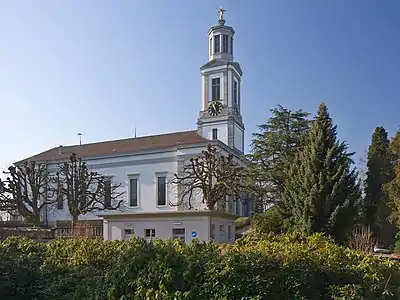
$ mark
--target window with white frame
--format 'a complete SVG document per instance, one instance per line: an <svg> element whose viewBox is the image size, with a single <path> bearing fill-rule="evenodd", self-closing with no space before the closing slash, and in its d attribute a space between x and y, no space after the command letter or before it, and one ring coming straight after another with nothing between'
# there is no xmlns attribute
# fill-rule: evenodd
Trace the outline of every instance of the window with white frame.
<svg viewBox="0 0 400 300"><path fill-rule="evenodd" d="M220 100L221 92L220 79L218 76L217 78L213 78L212 81L211 99L212 101L216 101Z"/></svg>
<svg viewBox="0 0 400 300"><path fill-rule="evenodd" d="M146 240L150 240L154 238L155 236L155 229L145 229L144 231Z"/></svg>
<svg viewBox="0 0 400 300"><path fill-rule="evenodd" d="M212 138L213 140L217 140L218 138L218 129L217 128L213 128L212 131Z"/></svg>
<svg viewBox="0 0 400 300"><path fill-rule="evenodd" d="M228 35L223 35L222 51L223 52L228 52L228 37L229 39Z"/></svg>
<svg viewBox="0 0 400 300"><path fill-rule="evenodd" d="M125 228L124 231L124 238L122 239L126 240L131 238L134 237L135 233L134 228Z"/></svg>
<svg viewBox="0 0 400 300"><path fill-rule="evenodd" d="M235 80L234 79L233 86L233 105L235 110L239 111L238 100L238 82Z"/></svg>
<svg viewBox="0 0 400 300"><path fill-rule="evenodd" d="M133 176L129 176L129 194L128 192L129 198L128 197L129 206L132 207L138 207L139 205L139 180L137 175Z"/></svg>
<svg viewBox="0 0 400 300"><path fill-rule="evenodd" d="M104 208L110 208L112 205L112 177L106 177L104 180Z"/></svg>
<svg viewBox="0 0 400 300"><path fill-rule="evenodd" d="M158 175L157 178L157 206L166 206L167 204L167 195L166 176L164 175Z"/></svg>
<svg viewBox="0 0 400 300"><path fill-rule="evenodd" d="M216 53L220 52L220 35L216 35L215 37L214 35L214 53Z"/></svg>
<svg viewBox="0 0 400 300"><path fill-rule="evenodd" d="M174 239L178 239L182 241L183 242L185 242L185 228L172 228L172 238Z"/></svg>

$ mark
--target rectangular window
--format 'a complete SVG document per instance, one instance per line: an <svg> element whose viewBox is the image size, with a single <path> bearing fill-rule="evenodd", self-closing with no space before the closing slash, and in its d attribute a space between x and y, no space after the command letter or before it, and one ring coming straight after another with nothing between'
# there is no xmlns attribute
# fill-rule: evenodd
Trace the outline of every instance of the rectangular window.
<svg viewBox="0 0 400 300"><path fill-rule="evenodd" d="M213 128L212 131L212 138L213 140L217 140L218 138L218 129L217 128Z"/></svg>
<svg viewBox="0 0 400 300"><path fill-rule="evenodd" d="M241 203L239 199L236 199L235 202L235 213L238 215L240 215L240 209Z"/></svg>
<svg viewBox="0 0 400 300"><path fill-rule="evenodd" d="M224 232L225 231L225 227L224 224L221 224L220 227L220 232Z"/></svg>
<svg viewBox="0 0 400 300"><path fill-rule="evenodd" d="M232 238L232 233L231 226L228 226L228 240L230 241Z"/></svg>
<svg viewBox="0 0 400 300"><path fill-rule="evenodd" d="M124 238L122 239L127 240L131 238L134 237L134 229L132 228L128 228L124 229Z"/></svg>
<svg viewBox="0 0 400 300"><path fill-rule="evenodd" d="M211 224L210 233L210 237L213 241L215 238L215 224Z"/></svg>
<svg viewBox="0 0 400 300"><path fill-rule="evenodd" d="M231 36L230 41L230 52L232 56L233 54L233 39Z"/></svg>
<svg viewBox="0 0 400 300"><path fill-rule="evenodd" d="M227 35L223 35L222 51L223 52L228 52L228 37Z"/></svg>
<svg viewBox="0 0 400 300"><path fill-rule="evenodd" d="M155 229L145 229L145 236L148 240L150 237L150 239L155 237Z"/></svg>
<svg viewBox="0 0 400 300"><path fill-rule="evenodd" d="M209 51L209 56L213 55L212 54L212 38L210 38L209 47L210 48Z"/></svg>
<svg viewBox="0 0 400 300"><path fill-rule="evenodd" d="M237 86L237 90L238 88L237 95L237 101L238 111L240 112L241 107L240 100L240 84L238 81Z"/></svg>
<svg viewBox="0 0 400 300"><path fill-rule="evenodd" d="M238 109L238 85L237 81L234 80L233 89L233 98L234 108L237 109Z"/></svg>
<svg viewBox="0 0 400 300"><path fill-rule="evenodd" d="M104 183L104 207L106 208L110 208L111 206L112 189L111 186L111 179L106 179Z"/></svg>
<svg viewBox="0 0 400 300"><path fill-rule="evenodd" d="M130 181L130 186L129 201L129 205L133 207L137 207L138 205L138 179L136 178L131 178Z"/></svg>
<svg viewBox="0 0 400 300"><path fill-rule="evenodd" d="M220 35L216 35L215 37L214 35L214 53L216 53L220 52Z"/></svg>
<svg viewBox="0 0 400 300"><path fill-rule="evenodd" d="M184 244L185 240L185 228L173 228L172 231L172 238L175 239L180 239Z"/></svg>
<svg viewBox="0 0 400 300"><path fill-rule="evenodd" d="M220 78L213 78L212 81L212 101L220 100Z"/></svg>
<svg viewBox="0 0 400 300"><path fill-rule="evenodd" d="M157 178L157 192L158 190L157 199L157 205L160 206L165 206L166 204L166 178L165 176L161 176Z"/></svg>

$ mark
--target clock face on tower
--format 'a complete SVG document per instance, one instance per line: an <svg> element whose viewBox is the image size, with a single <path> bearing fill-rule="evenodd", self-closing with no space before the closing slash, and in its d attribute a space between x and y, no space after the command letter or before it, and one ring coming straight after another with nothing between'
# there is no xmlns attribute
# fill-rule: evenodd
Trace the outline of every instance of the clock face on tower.
<svg viewBox="0 0 400 300"><path fill-rule="evenodd" d="M223 109L221 102L214 101L209 104L209 106L208 111L211 116L215 116L219 115L222 111L222 107Z"/></svg>

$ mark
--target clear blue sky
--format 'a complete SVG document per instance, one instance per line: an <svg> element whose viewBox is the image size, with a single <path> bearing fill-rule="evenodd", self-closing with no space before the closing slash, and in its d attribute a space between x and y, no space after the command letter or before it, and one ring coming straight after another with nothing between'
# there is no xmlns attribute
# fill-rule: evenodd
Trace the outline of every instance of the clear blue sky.
<svg viewBox="0 0 400 300"><path fill-rule="evenodd" d="M335 1L305 0L214 1L154 0L115 1L85 0L54 1L2 0L0 4L0 120L2 136L0 144L0 167L55 146L79 143L78 132L84 133L83 141L88 142L133 137L135 124L139 135L195 129L201 102L200 76L199 67L208 60L207 33L210 26L216 24L218 7L222 4L226 10L225 19L236 30L235 59L240 62L244 73L242 89L243 112L246 129L245 144L249 144L256 125L264 122L270 114L269 109L279 104L292 109L302 108L314 114L320 101L326 101L341 138L347 140L353 150L361 157L368 146L374 126L384 125L392 135L398 129L400 105L400 0L339 0Z"/></svg>

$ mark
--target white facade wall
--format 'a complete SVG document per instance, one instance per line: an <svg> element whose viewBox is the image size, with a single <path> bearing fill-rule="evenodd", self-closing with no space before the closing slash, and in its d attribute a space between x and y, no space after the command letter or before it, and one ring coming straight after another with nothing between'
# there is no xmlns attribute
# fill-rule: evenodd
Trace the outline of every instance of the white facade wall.
<svg viewBox="0 0 400 300"><path fill-rule="evenodd" d="M231 218L227 218L208 216L192 216L184 213L173 216L159 213L159 216L150 215L146 218L141 215L133 215L119 216L116 218L105 216L103 226L104 224L103 236L105 240L126 240L132 237L143 238L147 240L156 239L170 239L173 235L173 229L185 229L184 241L189 244L195 239L202 241L208 241L212 240L216 243L233 243L235 240L235 233L234 220ZM146 237L146 229L154 232L154 237ZM195 236L191 235L196 232Z"/></svg>
<svg viewBox="0 0 400 300"><path fill-rule="evenodd" d="M112 181L121 185L120 190L126 192L123 196L125 202L122 211L150 212L177 210L177 207L168 205L168 201L174 201L175 196L174 192L175 190L169 182L177 171L177 151L168 151L151 154L133 155L99 159L91 159L85 160L90 170L94 171L107 176L112 176ZM57 209L55 204L53 207L48 207L47 214L47 222L51 224L58 220L65 220L72 219L68 211L67 203L64 203L63 209ZM157 175L161 173L167 177L167 206L157 206ZM131 176L138 177L138 207L129 207L129 181ZM80 216L81 220L97 219L96 213L90 213ZM53 171L55 166L50 167Z"/></svg>
<svg viewBox="0 0 400 300"><path fill-rule="evenodd" d="M242 129L236 124L234 124L234 147L239 150L239 151L244 152L244 134Z"/></svg>
<svg viewBox="0 0 400 300"><path fill-rule="evenodd" d="M202 136L208 139L212 140L213 138L213 129L217 129L218 140L219 140L228 145L228 128L226 123L219 122L221 123L218 123L204 124L202 127Z"/></svg>
<svg viewBox="0 0 400 300"><path fill-rule="evenodd" d="M179 199L177 186L171 182L178 171L178 161L182 160L186 161L192 157L198 156L205 147L201 147L179 148L172 151L168 151L136 155L130 155L111 158L91 159L85 160L90 170L94 171L107 176L112 176L113 183L121 183L120 191L125 191L123 198L125 202L120 211L128 212L147 213L167 211L175 211L179 210L177 203ZM48 207L43 216L45 223L50 225L54 225L56 221L67 220L71 220L66 201L65 201L62 209L57 209L56 204ZM165 175L167 180L166 188L167 192L166 196L167 206L157 206L157 174ZM133 207L129 206L129 181L132 176L138 179L138 207ZM206 207L202 203L202 194L196 193L192 199L193 209L202 210ZM99 219L96 215L100 212L95 212L79 216L79 220L86 220ZM50 172L55 172L55 165L49 165ZM227 155L226 150L221 153ZM173 205L168 205L171 201ZM230 211L235 213L235 210Z"/></svg>

